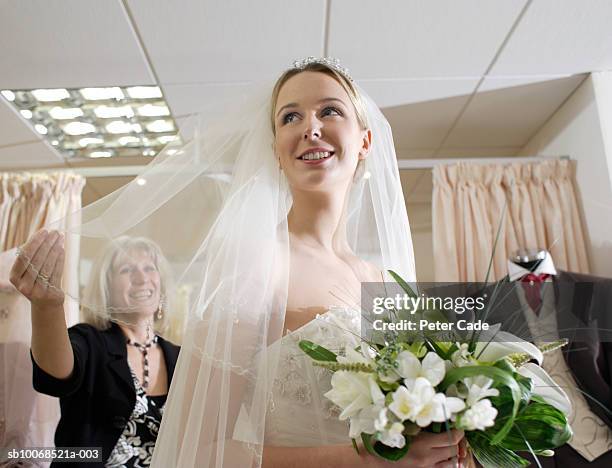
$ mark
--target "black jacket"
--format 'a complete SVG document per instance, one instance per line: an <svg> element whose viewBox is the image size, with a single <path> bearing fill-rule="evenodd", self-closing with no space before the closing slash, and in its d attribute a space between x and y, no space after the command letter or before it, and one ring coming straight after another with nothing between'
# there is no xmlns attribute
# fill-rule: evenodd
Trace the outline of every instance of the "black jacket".
<svg viewBox="0 0 612 468"><path fill-rule="evenodd" d="M60 398L61 416L55 435L55 443L57 447L101 447L103 464L83 463L84 467L102 466L109 456L125 427L135 405L136 393L127 360L126 338L118 325L114 324L107 330L101 331L87 324L78 324L68 330L74 354L74 369L72 374L67 380L57 379L43 371L33 360L33 386L37 391ZM168 386L170 385L180 348L167 341L160 338L158 342L164 355L168 376ZM74 463L70 466L81 466Z"/></svg>

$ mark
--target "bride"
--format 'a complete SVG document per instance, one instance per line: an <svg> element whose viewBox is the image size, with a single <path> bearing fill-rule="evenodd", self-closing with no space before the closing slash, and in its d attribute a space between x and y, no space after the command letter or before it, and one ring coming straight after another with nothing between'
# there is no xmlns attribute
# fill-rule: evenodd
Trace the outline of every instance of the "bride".
<svg viewBox="0 0 612 468"><path fill-rule="evenodd" d="M337 350L358 344L361 283L383 281L383 269L393 269L414 281L412 244L389 125L380 112L336 60L310 58L293 64L253 108L243 107L237 118L240 137L231 188L206 243L208 275L198 305L203 311L193 323L182 350L153 459L154 466L250 467L314 467L454 466L465 457L461 431L444 434L423 434L415 438L407 457L394 465L367 454L363 447L357 454L350 442L346 421L338 421L338 414L323 394L330 389L330 374L314 367L295 343L307 338Z"/></svg>

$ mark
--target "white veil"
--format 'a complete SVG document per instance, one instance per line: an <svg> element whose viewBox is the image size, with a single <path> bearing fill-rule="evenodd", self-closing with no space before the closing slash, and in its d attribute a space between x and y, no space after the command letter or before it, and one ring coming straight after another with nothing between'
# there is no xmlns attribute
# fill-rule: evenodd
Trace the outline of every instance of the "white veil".
<svg viewBox="0 0 612 468"><path fill-rule="evenodd" d="M192 292L180 355L176 366L153 459L155 467L260 467L263 449L266 409L277 361L269 345L281 338L286 307L289 251L287 215L291 205L291 193L272 150L273 134L270 124L272 84L254 87L232 109L225 108L213 122L199 122L193 135L183 134L183 144L167 147L139 177L145 184L135 181L84 210L81 228L71 230L69 235L80 236L83 265L98 254L103 246L121 236L144 236L156 242L172 267L175 288L166 287L165 309L170 316L177 313L176 292L188 286ZM353 252L384 270L392 269L411 282L415 280L413 248L390 126L374 102L358 87L372 135L372 145L364 168L357 174L347 202L347 237ZM94 299L70 297L92 312L105 313Z"/></svg>

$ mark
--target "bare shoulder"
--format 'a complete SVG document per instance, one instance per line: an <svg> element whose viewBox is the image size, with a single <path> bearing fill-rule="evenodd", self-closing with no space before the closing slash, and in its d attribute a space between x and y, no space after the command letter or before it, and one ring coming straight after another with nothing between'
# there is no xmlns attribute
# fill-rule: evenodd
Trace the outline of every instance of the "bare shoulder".
<svg viewBox="0 0 612 468"><path fill-rule="evenodd" d="M382 282L384 277L383 272L374 264L370 262L360 259L360 261L362 268L362 272L366 282Z"/></svg>

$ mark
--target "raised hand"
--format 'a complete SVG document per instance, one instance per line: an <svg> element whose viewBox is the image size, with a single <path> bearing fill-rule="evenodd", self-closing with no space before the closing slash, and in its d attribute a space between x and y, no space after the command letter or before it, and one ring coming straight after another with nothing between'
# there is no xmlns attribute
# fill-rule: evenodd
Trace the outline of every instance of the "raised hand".
<svg viewBox="0 0 612 468"><path fill-rule="evenodd" d="M61 288L61 283L65 257L64 242L64 235L56 231L47 231L43 229L34 234L22 248L10 272L10 281L16 288L23 295L35 306L41 309L55 309L62 306L64 301L64 294Z"/></svg>

